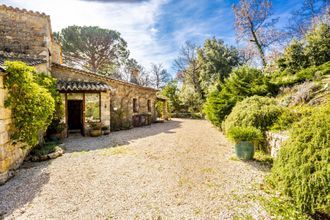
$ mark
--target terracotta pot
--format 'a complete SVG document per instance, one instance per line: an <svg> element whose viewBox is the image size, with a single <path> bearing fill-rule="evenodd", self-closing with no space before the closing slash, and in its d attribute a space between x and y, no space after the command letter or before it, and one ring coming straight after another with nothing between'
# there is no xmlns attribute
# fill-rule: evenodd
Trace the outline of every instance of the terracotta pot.
<svg viewBox="0 0 330 220"><path fill-rule="evenodd" d="M97 137L102 135L102 131L100 129L98 130L90 130L90 136L93 137Z"/></svg>

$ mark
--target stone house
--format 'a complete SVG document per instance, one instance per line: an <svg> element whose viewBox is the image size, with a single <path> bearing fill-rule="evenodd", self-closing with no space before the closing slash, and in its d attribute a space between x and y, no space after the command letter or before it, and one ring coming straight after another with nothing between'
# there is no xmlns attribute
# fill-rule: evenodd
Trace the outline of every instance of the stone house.
<svg viewBox="0 0 330 220"><path fill-rule="evenodd" d="M11 171L19 167L28 152L29 147L22 147L25 143L13 144L10 139L10 129L13 116L10 110L4 106L7 93L4 83L6 76L6 72L3 64L7 60L19 60L36 67L37 71L44 72L50 74L57 79L58 89L61 94L63 103L65 107L65 114L62 119L67 128L66 134L73 132L79 132L84 135L89 135L90 122L100 122L105 126L109 126L115 129L115 123L126 123L128 127L148 124L156 120L157 116L155 105L157 100L165 102L167 101L161 98L157 98L156 94L158 90L123 81L95 73L71 67L62 63L61 48L53 39L51 25L49 16L42 13L0 5L0 184L6 181L11 174Z"/></svg>

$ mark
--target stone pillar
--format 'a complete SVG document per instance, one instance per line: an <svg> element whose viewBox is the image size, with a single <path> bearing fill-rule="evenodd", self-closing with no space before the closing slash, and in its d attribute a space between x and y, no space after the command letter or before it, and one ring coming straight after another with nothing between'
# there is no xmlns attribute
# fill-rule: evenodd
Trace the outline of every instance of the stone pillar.
<svg viewBox="0 0 330 220"><path fill-rule="evenodd" d="M169 119L167 109L167 102L165 99L163 102L163 117L166 121L167 120Z"/></svg>

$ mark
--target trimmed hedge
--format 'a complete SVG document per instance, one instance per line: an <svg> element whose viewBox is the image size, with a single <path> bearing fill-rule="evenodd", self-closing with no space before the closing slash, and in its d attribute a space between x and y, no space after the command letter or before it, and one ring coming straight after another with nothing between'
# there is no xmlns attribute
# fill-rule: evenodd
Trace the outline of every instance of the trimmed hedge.
<svg viewBox="0 0 330 220"><path fill-rule="evenodd" d="M283 108L278 105L277 101L273 98L264 97L258 96L253 96L247 98L240 102L235 106L230 114L223 123L222 128L226 134L232 127L242 127L251 126L257 128L263 132L267 131L269 127L270 127L276 122L278 118L283 112Z"/></svg>

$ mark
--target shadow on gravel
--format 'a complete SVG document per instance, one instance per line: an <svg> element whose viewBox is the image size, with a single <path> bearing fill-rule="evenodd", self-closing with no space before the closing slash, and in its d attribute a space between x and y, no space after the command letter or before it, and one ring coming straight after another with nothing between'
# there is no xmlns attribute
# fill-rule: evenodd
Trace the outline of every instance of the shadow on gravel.
<svg viewBox="0 0 330 220"><path fill-rule="evenodd" d="M66 149L66 153L70 153L75 152L96 150L100 149L113 147L115 146L126 145L135 140L163 133L168 134L174 133L176 132L171 130L181 127L182 122L174 119L174 120L163 122L165 123L157 123L142 127L135 128L128 130L124 130L110 133L110 135L103 136L97 137L84 137L80 135L73 135L66 139L64 142Z"/></svg>
<svg viewBox="0 0 330 220"><path fill-rule="evenodd" d="M50 160L45 162L37 163L25 162L17 172L16 175L5 184L0 187L0 220L7 216L10 217L14 210L18 210L22 208L26 204L33 200L41 190L44 184L48 183L49 179L49 173L45 172L45 168L52 162ZM25 212L22 209L21 212Z"/></svg>

